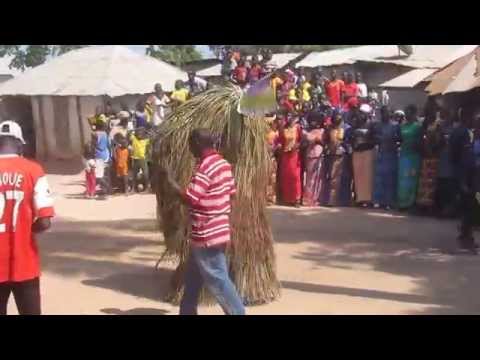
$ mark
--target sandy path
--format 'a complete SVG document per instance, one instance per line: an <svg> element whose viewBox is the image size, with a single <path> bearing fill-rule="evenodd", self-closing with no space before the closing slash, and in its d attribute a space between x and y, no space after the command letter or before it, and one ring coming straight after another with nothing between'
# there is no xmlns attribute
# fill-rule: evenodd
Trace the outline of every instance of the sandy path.
<svg viewBox="0 0 480 360"><path fill-rule="evenodd" d="M455 223L354 209L291 209L277 207L270 209L276 242L278 273L283 286L281 299L271 304L247 309L249 314L423 314L480 313L480 302L476 285L476 276L480 271L480 257L444 255L438 250L450 247L455 234ZM162 301L171 271L167 264L156 273L153 268L162 250L161 235L155 231L155 198L151 195L136 195L129 197L115 197L106 201L84 200L78 196L83 190L80 175L50 175L50 181L56 196L57 219L52 230L40 238L44 275L42 279L43 311L47 314L176 314L179 309ZM201 314L221 314L219 307L201 308ZM9 307L11 313L17 313L12 301Z"/></svg>

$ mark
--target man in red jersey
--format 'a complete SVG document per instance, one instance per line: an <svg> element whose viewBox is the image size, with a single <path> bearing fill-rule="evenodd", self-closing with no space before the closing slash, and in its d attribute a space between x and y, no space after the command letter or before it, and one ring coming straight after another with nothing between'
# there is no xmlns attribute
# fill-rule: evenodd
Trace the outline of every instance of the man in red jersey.
<svg viewBox="0 0 480 360"><path fill-rule="evenodd" d="M327 97L330 102L332 106L338 109L341 107L341 95L343 91L344 83L342 80L338 80L336 70L332 70L331 76L331 80L326 81L325 85Z"/></svg>
<svg viewBox="0 0 480 360"><path fill-rule="evenodd" d="M20 315L41 315L40 296L40 270L39 255L34 235L48 229L51 224L50 220L54 215L53 202L45 174L41 166L34 162L21 157L24 143L21 127L13 121L0 122L0 315L6 315L8 300L12 292Z"/></svg>
<svg viewBox="0 0 480 360"><path fill-rule="evenodd" d="M229 215L231 211L231 198L236 190L231 166L215 149L215 139L208 129L197 129L192 132L190 139L190 148L193 154L199 161L197 169L186 191L180 188L168 170L160 170L166 177L173 191L182 198L184 203L189 207L192 226L189 257L186 268L184 293L180 306L180 315L196 315L201 288L205 285L218 302L227 315L245 315L243 303L234 285L229 276L225 253L226 245L231 241L231 231Z"/></svg>
<svg viewBox="0 0 480 360"><path fill-rule="evenodd" d="M343 93L342 91L343 97L344 109L347 111L351 109L353 107L358 106L358 86L356 82L354 80L352 73L348 72L346 75L346 80L343 87Z"/></svg>

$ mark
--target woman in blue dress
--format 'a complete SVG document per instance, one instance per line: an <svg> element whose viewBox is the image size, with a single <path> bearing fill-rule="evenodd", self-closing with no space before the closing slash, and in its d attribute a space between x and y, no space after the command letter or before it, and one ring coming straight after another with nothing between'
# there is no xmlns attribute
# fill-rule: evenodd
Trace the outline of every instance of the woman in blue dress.
<svg viewBox="0 0 480 360"><path fill-rule="evenodd" d="M382 207L388 210L392 208L396 205L397 182L398 170L398 146L400 138L400 126L392 121L388 107L384 106L381 110L381 121L375 128L374 135L378 148L375 170L374 185L374 207L378 208ZM397 111L394 115L394 119L399 122L406 115L401 111Z"/></svg>

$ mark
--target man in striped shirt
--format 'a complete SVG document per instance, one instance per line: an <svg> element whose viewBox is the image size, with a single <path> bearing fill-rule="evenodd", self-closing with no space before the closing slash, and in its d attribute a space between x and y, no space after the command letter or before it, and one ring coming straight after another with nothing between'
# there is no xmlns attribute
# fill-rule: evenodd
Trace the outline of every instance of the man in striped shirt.
<svg viewBox="0 0 480 360"><path fill-rule="evenodd" d="M233 283L229 277L225 254L226 245L231 239L231 232L229 215L231 211L231 198L235 193L235 185L231 166L214 148L215 141L213 136L207 129L197 129L192 132L190 139L190 148L194 156L199 159L198 167L186 191L183 191L172 177L170 171L163 171L174 192L179 195L189 207L191 219L191 241L190 252L185 277L185 290L180 306L180 315L196 315L199 295L203 285L205 285L221 306L227 315L245 315L243 303Z"/></svg>

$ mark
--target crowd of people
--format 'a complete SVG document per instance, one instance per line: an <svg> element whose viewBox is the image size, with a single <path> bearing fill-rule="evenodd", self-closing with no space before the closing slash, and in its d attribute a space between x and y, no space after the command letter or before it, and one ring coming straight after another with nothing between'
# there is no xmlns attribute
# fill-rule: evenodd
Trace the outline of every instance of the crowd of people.
<svg viewBox="0 0 480 360"><path fill-rule="evenodd" d="M256 54L249 56L245 53L240 52L238 49L227 48L226 47L221 55L222 63L222 68L221 72L224 79L233 82L241 87L245 87L253 84L262 78L274 71L274 67L270 65L270 61L272 58L272 52L268 50L261 50Z"/></svg>
<svg viewBox="0 0 480 360"><path fill-rule="evenodd" d="M92 138L85 148L84 155L86 166L85 174L86 178L86 198L106 197L116 191L120 191L128 195L131 191L149 191L151 187L151 143L149 132L161 125L168 113L194 95L206 90L207 84L203 79L196 77L195 72L190 72L186 83L181 80L175 81L175 90L168 94L162 88L161 84L156 84L151 95L139 99L134 110L130 110L125 104L121 104L121 110L117 112L109 101L105 106L97 107L95 115L88 119L92 130Z"/></svg>
<svg viewBox="0 0 480 360"><path fill-rule="evenodd" d="M125 104L121 104L119 111L114 109L111 103L107 102L104 106L97 107L95 115L89 118L89 122L92 129L92 139L85 149L84 154L86 166L86 198L106 197L116 191L120 191L128 194L133 191L149 191L151 183L151 146L149 134L151 130L161 125L168 113L192 97L208 89L210 84L202 78L196 76L196 72L188 72L188 81L176 80L173 91L169 93L165 92L160 84L156 84L151 95L140 98L134 109L130 109ZM233 49L225 49L223 56L222 74L230 81L242 87L252 84L274 71L273 67L267 64L272 57L271 51L262 51L256 55L249 57ZM275 72L272 76L272 82L274 86L281 81ZM292 92L290 99L296 95Z"/></svg>
<svg viewBox="0 0 480 360"><path fill-rule="evenodd" d="M271 54L263 52L249 58L237 51L229 49L224 53L222 71L226 79L242 87L248 87L268 75L278 103L278 111L265 117L270 129L266 135L271 155L271 170L267 195L269 203L293 206L323 206L338 207L353 206L414 211L444 217L453 217L465 214L462 198L462 183L466 169L461 161L464 147L480 148L475 122L466 123L459 113L426 109L421 119L414 105L396 110L390 108L388 93L384 91L381 95L367 87L360 73L343 72L341 80L333 69L327 78L321 68L314 69L308 76L304 68L273 69L268 65ZM129 111L125 106L117 113L109 103L90 120L95 134L85 154L86 161L87 198L96 197L98 184L103 195L111 194L116 189L127 194L133 190L149 191L151 182L151 150L149 130L160 125L171 110L191 97L207 89L209 84L190 72L188 82L177 81L173 92L167 94L158 83L153 94L138 101L135 111ZM463 245L472 239L470 225L462 226ZM473 224L474 218L464 220Z"/></svg>
<svg viewBox="0 0 480 360"><path fill-rule="evenodd" d="M464 219L459 239L461 247L474 249L472 233L473 218L472 202L465 201L469 164L480 165L480 121L468 121L461 116L461 112L433 111L426 108L424 117L420 118L416 107L412 104L402 111L389 109L387 94L383 93L381 99L367 89L360 74L345 73L341 81L334 70L328 79L320 69L314 70L310 82L302 69L288 70L278 76L277 95L279 110L265 119L270 125L266 136L271 152L272 171L267 192L269 203L296 206L354 206L404 210L446 217L460 216ZM465 210L466 203L470 203L470 210ZM271 81L277 81L275 74Z"/></svg>
<svg viewBox="0 0 480 360"><path fill-rule="evenodd" d="M421 119L415 106L393 111L388 107L388 93L383 93L380 100L375 92L369 92L360 74L344 73L341 81L334 70L328 78L317 68L308 80L304 69L268 70L268 54L263 54L261 61L254 57L250 64L235 60L235 52L230 50L225 56L224 76L241 86L250 86L270 72L270 80L278 102L278 111L265 117L269 127L265 138L270 150L271 170L266 191L269 202L295 206L353 206L420 211L444 217L461 216L458 240L460 248L477 253L473 232L476 217L480 214L480 115L465 116L460 108L450 111L427 105ZM225 250L231 239L231 226L229 216L236 188L232 165L217 152L217 136L206 129L197 128L189 137L189 148L199 163L187 188L182 188L173 177L170 169L159 169L159 175L164 176L172 191L189 209L192 227L190 252L185 271L185 287L180 306L180 315L196 315L201 289L204 284L219 303L226 314L245 315L243 301L229 276ZM43 168L23 156L26 144L20 125L11 121L0 122L0 188L5 212L0 237L0 254L6 254L0 262L0 315L6 315L9 297L13 293L20 315L40 315L41 311L39 254L34 235L48 230L55 214L51 192ZM133 111L123 104L117 112L110 103L98 108L95 115L89 121L92 128L92 140L85 150L87 198L97 197L97 182L106 196L116 187L127 194L133 189L150 189L150 130L161 125L169 110L208 88L206 83L190 72L188 82L177 81L174 92L167 94L158 83L152 94L140 100Z"/></svg>

